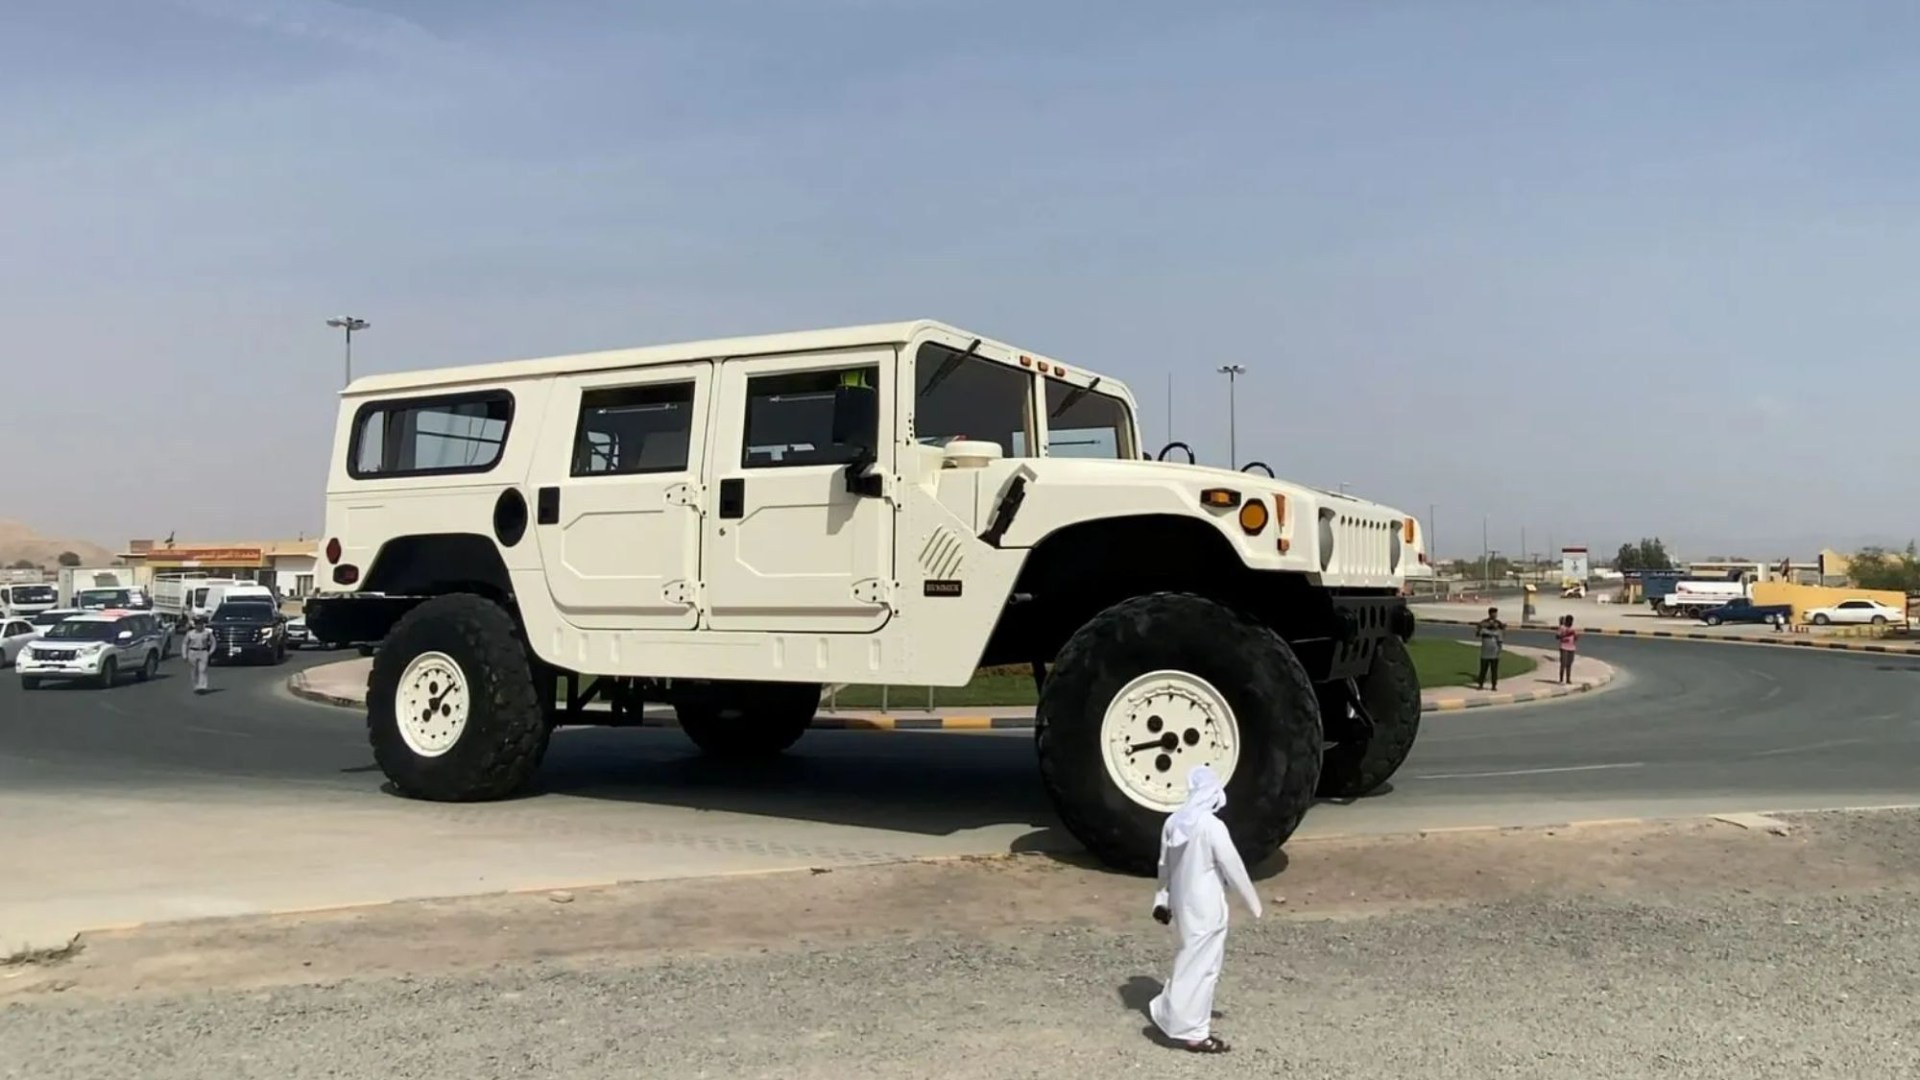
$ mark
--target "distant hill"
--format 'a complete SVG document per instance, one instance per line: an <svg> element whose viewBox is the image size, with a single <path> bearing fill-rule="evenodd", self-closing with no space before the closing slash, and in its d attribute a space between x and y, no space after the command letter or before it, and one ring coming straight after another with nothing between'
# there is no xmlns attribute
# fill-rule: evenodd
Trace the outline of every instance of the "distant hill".
<svg viewBox="0 0 1920 1080"><path fill-rule="evenodd" d="M50 569L58 566L58 555L69 550L80 556L83 566L110 566L114 560L113 552L93 542L82 540L44 537L22 523L0 520L0 568L7 567L20 560L28 560Z"/></svg>

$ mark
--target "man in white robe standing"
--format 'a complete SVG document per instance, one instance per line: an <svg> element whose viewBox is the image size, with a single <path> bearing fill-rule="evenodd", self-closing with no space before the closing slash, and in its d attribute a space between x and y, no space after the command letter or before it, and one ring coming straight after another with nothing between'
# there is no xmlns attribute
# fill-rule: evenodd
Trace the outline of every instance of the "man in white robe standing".
<svg viewBox="0 0 1920 1080"><path fill-rule="evenodd" d="M1225 886L1230 883L1254 917L1262 917L1262 905L1224 823L1215 814L1227 804L1223 784L1211 767L1199 766L1189 772L1187 801L1165 822L1159 860L1159 889L1154 900L1154 918L1173 926L1181 939L1170 980L1150 1005L1150 1017L1163 1034L1187 1050L1204 1053L1224 1053L1231 1047L1210 1033L1213 997L1222 968L1228 920Z"/></svg>

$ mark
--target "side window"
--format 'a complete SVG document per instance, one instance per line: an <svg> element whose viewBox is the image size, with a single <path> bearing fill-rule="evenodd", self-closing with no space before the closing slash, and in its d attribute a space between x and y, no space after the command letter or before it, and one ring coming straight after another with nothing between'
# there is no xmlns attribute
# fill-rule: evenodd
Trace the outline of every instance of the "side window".
<svg viewBox="0 0 1920 1080"><path fill-rule="evenodd" d="M851 369L756 376L748 378L742 468L790 467L847 463L854 458L855 446L833 444L835 390L844 385L878 389L878 367L870 366ZM866 447L873 448L878 441L877 409L873 414L873 427L862 433Z"/></svg>
<svg viewBox="0 0 1920 1080"><path fill-rule="evenodd" d="M919 349L915 359L914 435L918 443L938 446L959 438L997 442L1008 456L1023 456L1033 444L1033 375L1017 368L929 343Z"/></svg>
<svg viewBox="0 0 1920 1080"><path fill-rule="evenodd" d="M485 472L493 467L502 453L513 411L513 397L502 390L441 398L376 402L362 408L356 418L349 460L349 474L357 478Z"/></svg>
<svg viewBox="0 0 1920 1080"><path fill-rule="evenodd" d="M583 392L570 474L575 477L686 471L689 459L695 386L692 382L588 390Z"/></svg>
<svg viewBox="0 0 1920 1080"><path fill-rule="evenodd" d="M1056 457L1126 459L1138 456L1131 444L1131 426L1125 405L1120 399L1049 378L1046 382L1045 404L1048 419L1047 454Z"/></svg>

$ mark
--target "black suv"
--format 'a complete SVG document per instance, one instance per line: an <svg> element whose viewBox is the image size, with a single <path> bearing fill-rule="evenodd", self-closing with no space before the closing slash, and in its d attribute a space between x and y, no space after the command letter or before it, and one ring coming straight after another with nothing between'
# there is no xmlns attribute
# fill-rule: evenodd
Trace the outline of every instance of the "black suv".
<svg viewBox="0 0 1920 1080"><path fill-rule="evenodd" d="M209 624L215 638L215 647L211 658L212 662L231 661L282 663L286 656L285 618L274 603L265 598L237 597L223 602L215 609Z"/></svg>

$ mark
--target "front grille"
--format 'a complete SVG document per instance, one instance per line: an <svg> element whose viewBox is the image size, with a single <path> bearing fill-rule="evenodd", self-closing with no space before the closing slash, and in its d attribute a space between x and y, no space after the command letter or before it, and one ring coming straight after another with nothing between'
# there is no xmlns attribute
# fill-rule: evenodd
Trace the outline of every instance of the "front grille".
<svg viewBox="0 0 1920 1080"><path fill-rule="evenodd" d="M74 660L77 656L77 650L43 650L37 649L33 651L33 659L50 662L68 662Z"/></svg>
<svg viewBox="0 0 1920 1080"><path fill-rule="evenodd" d="M1327 572L1350 576L1392 576L1395 572L1393 565L1393 541L1399 522L1337 512L1333 524L1333 556Z"/></svg>
<svg viewBox="0 0 1920 1080"><path fill-rule="evenodd" d="M239 646L253 646L265 643L261 635L262 628L257 626L244 625L216 625L212 629L217 647L224 648Z"/></svg>

